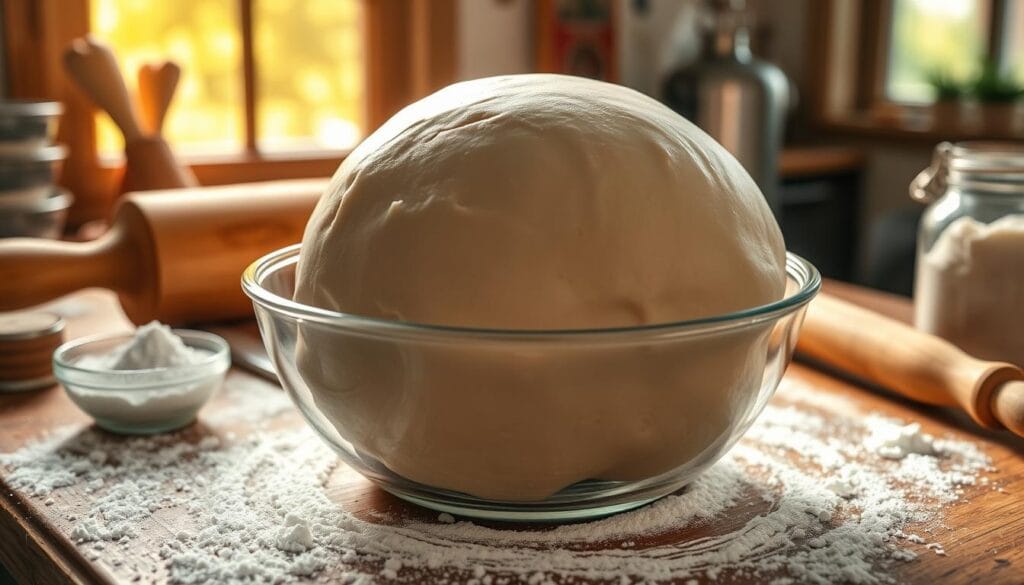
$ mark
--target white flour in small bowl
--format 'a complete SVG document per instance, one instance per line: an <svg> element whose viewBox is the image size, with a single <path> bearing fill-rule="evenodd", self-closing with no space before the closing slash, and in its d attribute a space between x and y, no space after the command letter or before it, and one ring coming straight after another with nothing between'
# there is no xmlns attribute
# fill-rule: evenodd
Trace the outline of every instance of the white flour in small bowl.
<svg viewBox="0 0 1024 585"><path fill-rule="evenodd" d="M226 352L221 360L216 350L223 341L211 335L194 332L180 332L188 337L188 342L165 325L155 321L137 328L133 335L73 342L59 348L55 354L55 375L65 388L71 400L104 428L118 433L143 433L164 432L182 427L193 420L196 413L220 385L229 364Z"/></svg>
<svg viewBox="0 0 1024 585"><path fill-rule="evenodd" d="M989 491L989 459L972 443L925 436L917 426L844 408L828 413L800 401L801 390L783 388L790 406L770 405L738 447L684 491L646 507L595 522L546 528L494 528L461 521L446 514L392 517L348 511L331 499L331 489L348 471L311 431L289 425L274 431L265 421L245 437L225 440L212 436L188 443L179 435L119 440L91 430L69 429L0 458L0 471L9 486L29 493L68 526L79 547L121 577L164 579L177 583L275 583L328 577L353 582L401 582L442 581L480 585L563 583L584 579L623 584L737 577L769 583L892 583L890 565L912 562L918 555L946 554L945 547L931 536L904 533L907 524L935 519L944 507L962 498L967 487ZM261 384L229 385L227 399L276 416L286 408L287 398ZM65 506L64 490L85 490L93 495L88 507ZM160 551L160 558L139 557L133 545L141 539Z"/></svg>
<svg viewBox="0 0 1024 585"><path fill-rule="evenodd" d="M202 361L208 357L205 352L188 347L181 338L172 331L170 327L156 320L137 328L131 340L115 348L108 353L97 355L85 355L74 364L86 368L101 370L134 370L175 367L195 364Z"/></svg>

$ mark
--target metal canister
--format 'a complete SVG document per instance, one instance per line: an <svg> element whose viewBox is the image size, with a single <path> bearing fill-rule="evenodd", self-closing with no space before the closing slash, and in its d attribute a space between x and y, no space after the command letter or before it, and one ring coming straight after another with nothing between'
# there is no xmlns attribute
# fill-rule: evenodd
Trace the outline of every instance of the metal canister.
<svg viewBox="0 0 1024 585"><path fill-rule="evenodd" d="M782 145L785 116L790 100L789 82L784 73L775 65L758 59L751 53L749 41L750 17L745 13L745 0L716 0L711 3L712 16L704 31L702 54L697 61L670 74L663 85L663 99L667 105L702 128L735 156L758 184L777 218L780 214L778 159Z"/></svg>

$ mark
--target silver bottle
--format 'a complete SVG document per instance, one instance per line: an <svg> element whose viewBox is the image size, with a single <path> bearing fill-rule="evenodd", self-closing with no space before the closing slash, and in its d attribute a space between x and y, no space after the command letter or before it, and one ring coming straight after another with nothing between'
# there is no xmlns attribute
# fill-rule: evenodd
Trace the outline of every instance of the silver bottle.
<svg viewBox="0 0 1024 585"><path fill-rule="evenodd" d="M752 56L749 44L749 19L745 13L745 0L715 0L711 2L712 18L704 33L702 54L696 62L670 74L663 87L663 100L676 111L696 124L719 142L737 158L758 184L776 216L780 218L778 159L782 144L785 116L789 103L789 83L781 68Z"/></svg>

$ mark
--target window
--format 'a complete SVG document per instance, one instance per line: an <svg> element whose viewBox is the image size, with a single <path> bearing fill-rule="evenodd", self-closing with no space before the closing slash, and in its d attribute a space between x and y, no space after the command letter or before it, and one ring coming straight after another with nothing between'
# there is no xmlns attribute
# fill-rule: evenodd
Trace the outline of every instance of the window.
<svg viewBox="0 0 1024 585"><path fill-rule="evenodd" d="M963 81L977 75L981 64L980 57L986 53L991 7L990 2L977 0L893 0L892 5L892 18L885 86L886 97L895 102L912 103L929 103L935 99L934 90L928 79L936 75Z"/></svg>
<svg viewBox="0 0 1024 585"><path fill-rule="evenodd" d="M69 220L71 226L108 216L119 186L119 163L101 155L118 149L118 134L65 75L60 58L73 39L92 33L116 48L127 80L134 83L140 62L171 57L182 65L182 76L164 128L176 149L203 185L331 175L350 146L410 101L454 81L456 73L456 0L73 0L1 0L4 54L10 98L61 100L65 107L57 139L70 149L60 182L76 196Z"/></svg>
<svg viewBox="0 0 1024 585"><path fill-rule="evenodd" d="M1001 107L1008 103L1009 88L1003 83L988 84L992 99L947 100L942 114L930 107L938 96L936 82L953 81L948 96L963 95L983 71L997 71L1000 78L1008 77L1024 85L1024 0L822 0L811 3L809 59L814 78L809 87L816 120L828 129L893 138L918 139L929 143L941 140L1020 138L1012 120L1012 109Z"/></svg>
<svg viewBox="0 0 1024 585"><path fill-rule="evenodd" d="M1007 15L1007 29L1003 54L1008 57L1008 65L1014 73L1017 80L1024 85L1024 0L1015 0L1009 4Z"/></svg>
<svg viewBox="0 0 1024 585"><path fill-rule="evenodd" d="M964 84L979 75L986 60L1003 73L1024 85L1024 0L893 0L888 61L885 84L886 97L894 102L923 104L935 101L935 91L929 80L937 76Z"/></svg>
<svg viewBox="0 0 1024 585"><path fill-rule="evenodd" d="M91 17L93 34L113 47L130 87L141 64L170 58L184 68L180 86L165 123L165 134L181 155L237 153L247 149L262 152L301 152L350 149L361 138L363 122L362 43L359 0L255 0L243 3L238 0L183 0L179 2L151 2L143 0L92 0ZM100 153L117 152L123 147L120 134L104 114L97 115L97 137Z"/></svg>

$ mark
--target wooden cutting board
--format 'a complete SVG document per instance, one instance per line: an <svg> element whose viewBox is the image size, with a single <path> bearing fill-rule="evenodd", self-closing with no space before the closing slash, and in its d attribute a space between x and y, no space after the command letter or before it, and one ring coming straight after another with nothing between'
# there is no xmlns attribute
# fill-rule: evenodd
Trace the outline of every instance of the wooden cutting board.
<svg viewBox="0 0 1024 585"><path fill-rule="evenodd" d="M849 382L801 364L793 364L786 375L787 384L801 386L827 399L846 400L860 409L902 419L920 421L926 432L975 441L993 461L1000 490L987 485L967 488L963 501L944 510L940 518L906 529L928 534L944 544L947 555L922 554L914 561L894 565L891 576L899 583L1024 583L1024 442L1009 436L974 430L964 415L921 407L865 390ZM59 492L60 506L46 506L44 500L11 488L0 480L0 561L19 583L127 583L141 571L141 582L166 583L169 573L159 553L160 543L172 539L187 513L171 508L143 522L145 538L136 539L127 547L110 546L98 551L73 542L70 536L72 524L57 508L87 507L97 496L75 486ZM59 386L40 392L0 396L0 452L12 452L46 431L72 425L88 428L89 422L69 401ZM331 475L326 489L330 498L360 518L384 522L435 521L438 514L418 509L380 491L342 464ZM130 329L111 294L89 290L62 301L61 309L69 313L67 338L108 331ZM181 435L182 440L195 441L210 434L244 440L248 433L259 432L252 425L223 423L222 413L245 406L222 394L204 409L200 421ZM831 282L826 287L832 293L901 319L910 316L907 300ZM645 546L689 542L729 528L727 519L708 524L664 531L647 536L636 547L636 554L643 555ZM236 369L229 374L229 386L266 389L271 383ZM316 582L335 581L343 578L344 564L340 560L317 577ZM755 516L768 505L755 495L735 506ZM303 425L295 412L282 412L271 423L277 427ZM784 392L774 398L772 404L783 407L792 400ZM439 576L426 572L413 580L429 583ZM766 576L741 578L735 582L763 582ZM371 572L382 568L371 563L360 568Z"/></svg>

